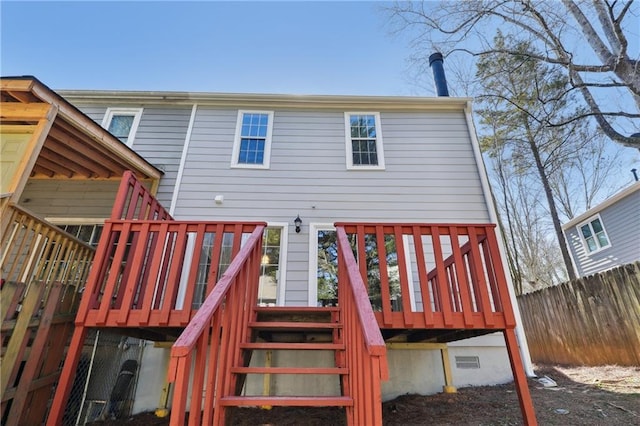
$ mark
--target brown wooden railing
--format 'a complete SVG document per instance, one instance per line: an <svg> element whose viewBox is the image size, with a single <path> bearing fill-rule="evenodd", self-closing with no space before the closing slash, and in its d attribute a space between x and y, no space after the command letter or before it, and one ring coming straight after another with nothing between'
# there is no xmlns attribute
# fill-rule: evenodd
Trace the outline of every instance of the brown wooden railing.
<svg viewBox="0 0 640 426"><path fill-rule="evenodd" d="M0 269L2 273L2 286L0 291L3 335L0 394L2 394L2 413L9 409L7 424L39 424L45 416L53 385L57 380L67 341L70 334L78 298L78 290L84 286L94 254L93 248L26 210L14 205L6 204L2 212L2 233L0 249Z"/></svg>
<svg viewBox="0 0 640 426"><path fill-rule="evenodd" d="M363 280L344 229L338 226L337 231L339 260L338 258L339 278L338 298L343 324L343 339L346 345L344 362L349 371L348 375L343 376L343 393L353 398L354 405L346 407L349 425L382 425L382 410L381 381L389 379L385 343L375 318Z"/></svg>
<svg viewBox="0 0 640 426"><path fill-rule="evenodd" d="M360 273L367 286L370 299L375 311L375 315L381 328L420 328L495 329L515 328L515 322L508 289L494 229L496 225L488 224L397 224L337 223L336 227L343 228L357 257Z"/></svg>
<svg viewBox="0 0 640 426"><path fill-rule="evenodd" d="M234 395L236 385L234 377L231 373L231 366L241 365L239 343L247 341L248 325L257 301L259 269L261 258L262 236L266 224L254 225L254 230L220 280L216 284L216 274L209 274L208 284L215 286L186 328L172 347L169 371L169 381L175 383L174 393L170 421L171 425L184 425L186 411L190 412L188 425L213 424L224 424L224 409L219 400L224 396ZM192 394L189 410L187 410L187 397ZM240 230L242 225L237 225Z"/></svg>

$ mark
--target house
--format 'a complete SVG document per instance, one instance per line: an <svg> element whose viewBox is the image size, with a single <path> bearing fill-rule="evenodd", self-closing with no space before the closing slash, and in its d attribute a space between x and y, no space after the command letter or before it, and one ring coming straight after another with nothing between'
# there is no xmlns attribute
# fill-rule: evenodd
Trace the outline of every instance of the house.
<svg viewBox="0 0 640 426"><path fill-rule="evenodd" d="M159 183L162 172L153 166L53 91L32 76L0 79L1 191L0 206L2 221L0 268L2 279L2 361L1 366L2 424L40 424L45 417L52 394L52 387L58 379L67 341L73 329L73 321L80 297L79 292L86 280L104 218L109 216L124 172L128 171L152 191Z"/></svg>
<svg viewBox="0 0 640 426"><path fill-rule="evenodd" d="M636 181L596 206L569 221L562 226L568 245L576 273L580 277L590 275L640 260L640 182Z"/></svg>
<svg viewBox="0 0 640 426"><path fill-rule="evenodd" d="M72 338L47 422L60 425L87 337L94 329L143 340L132 411L171 408L171 424L181 424L187 411L192 424L223 424L227 407L284 405L343 406L350 424L381 424L381 401L403 394L453 391L456 386L492 384L515 379L526 424L536 424L524 373L532 373L512 288L505 273L496 218L470 114L470 99L442 97L310 96L288 95L66 90L58 93L135 153L164 173L157 185L144 185L135 173L124 172L117 196L107 195L113 210L99 212L104 228L78 310Z"/></svg>

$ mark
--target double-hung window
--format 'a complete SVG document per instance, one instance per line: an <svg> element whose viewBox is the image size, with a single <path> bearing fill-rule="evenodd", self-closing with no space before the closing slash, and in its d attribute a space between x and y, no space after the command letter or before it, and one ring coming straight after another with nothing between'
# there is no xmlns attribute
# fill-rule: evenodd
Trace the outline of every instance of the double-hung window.
<svg viewBox="0 0 640 426"><path fill-rule="evenodd" d="M241 168L260 168L265 169L269 168L273 122L273 111L246 111L240 110L238 114L231 166Z"/></svg>
<svg viewBox="0 0 640 426"><path fill-rule="evenodd" d="M610 243L600 217L598 214L577 226L586 251L589 253L595 252L610 246Z"/></svg>
<svg viewBox="0 0 640 426"><path fill-rule="evenodd" d="M134 138L142 115L142 108L109 108L106 113L101 126L119 139L125 144L130 147L133 145Z"/></svg>
<svg viewBox="0 0 640 426"><path fill-rule="evenodd" d="M371 112L346 112L345 117L346 143L346 164L348 169L384 169L384 157L382 136L380 128L380 117L379 113Z"/></svg>

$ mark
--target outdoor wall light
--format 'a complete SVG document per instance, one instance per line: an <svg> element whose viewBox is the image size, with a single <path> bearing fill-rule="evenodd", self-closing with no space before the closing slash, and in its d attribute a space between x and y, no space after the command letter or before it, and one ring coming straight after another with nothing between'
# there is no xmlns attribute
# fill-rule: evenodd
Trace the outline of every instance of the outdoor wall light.
<svg viewBox="0 0 640 426"><path fill-rule="evenodd" d="M298 216L294 219L295 231L296 233L300 233L301 229L302 220L301 219L298 214Z"/></svg>

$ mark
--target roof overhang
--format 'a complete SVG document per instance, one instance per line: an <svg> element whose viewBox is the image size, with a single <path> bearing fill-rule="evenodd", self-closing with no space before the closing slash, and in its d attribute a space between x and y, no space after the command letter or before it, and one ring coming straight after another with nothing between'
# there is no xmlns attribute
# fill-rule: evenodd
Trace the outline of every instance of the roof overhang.
<svg viewBox="0 0 640 426"><path fill-rule="evenodd" d="M42 132L43 143L35 145L31 155L38 155L30 170L24 170L33 179L43 178L50 179L105 179L120 180L125 170L132 170L141 181L157 181L162 176L162 172L72 105L66 100L34 77L4 77L0 79L0 99L2 107L0 113L2 133L28 133Z"/></svg>
<svg viewBox="0 0 640 426"><path fill-rule="evenodd" d="M562 229L566 230L580 223L615 203L640 190L640 182L636 182L615 194L596 206L590 209L566 223L562 225Z"/></svg>
<svg viewBox="0 0 640 426"><path fill-rule="evenodd" d="M58 90L60 94L74 103L107 103L121 105L159 104L184 105L191 105L195 104L214 107L263 108L293 108L356 110L394 111L421 110L429 111L438 110L461 111L467 109L472 98L442 97L383 96L321 95L261 94L221 93L197 92L143 91L74 90Z"/></svg>

